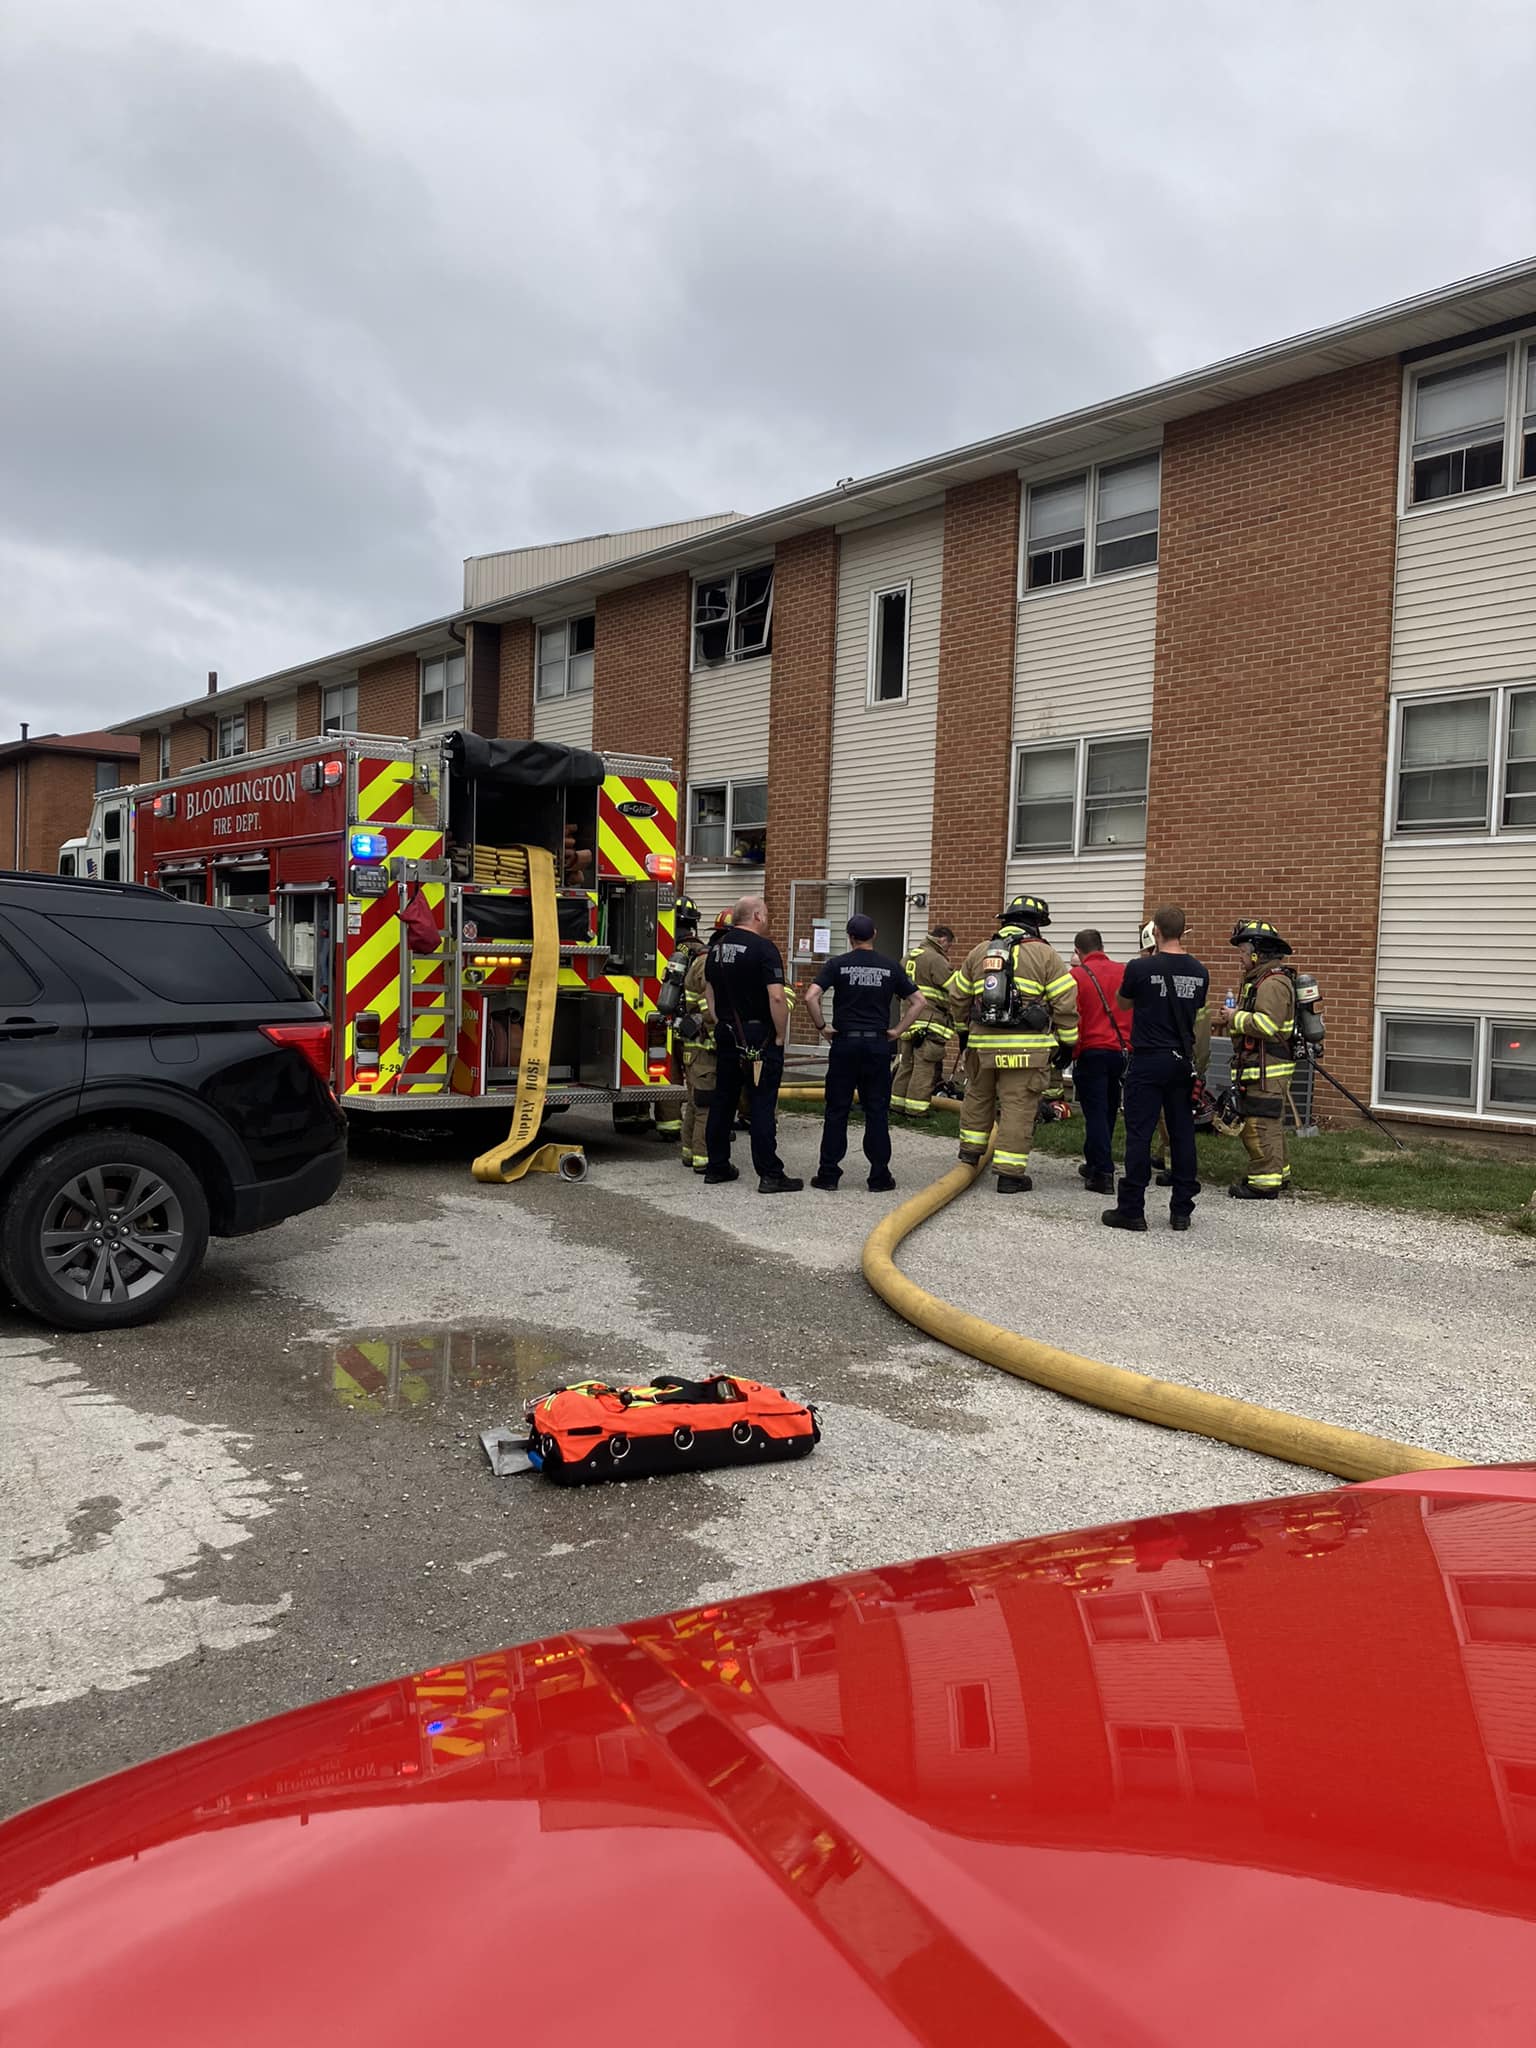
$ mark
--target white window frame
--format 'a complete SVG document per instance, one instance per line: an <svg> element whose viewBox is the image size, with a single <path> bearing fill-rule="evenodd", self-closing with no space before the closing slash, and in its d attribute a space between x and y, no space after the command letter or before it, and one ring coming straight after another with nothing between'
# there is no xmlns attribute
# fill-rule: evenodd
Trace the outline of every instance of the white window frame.
<svg viewBox="0 0 1536 2048"><path fill-rule="evenodd" d="M694 575L690 587L690 638L689 657L691 674L709 674L742 666L760 660L771 660L773 611L776 592L776 561L771 554L753 556L730 567ZM702 660L699 654L699 627L697 623L698 592L702 586L729 580L731 587L730 606L726 622L728 641L733 639L737 610L737 590L740 577L767 568L770 578L765 627L766 646L736 653L730 649L718 660Z"/></svg>
<svg viewBox="0 0 1536 2048"><path fill-rule="evenodd" d="M1536 1110L1529 1114L1491 1102L1493 1027L1521 1022L1518 1002L1478 1013L1393 1005L1376 1010L1372 1070L1372 1108L1419 1115L1536 1129ZM1422 1021L1473 1027L1473 1091L1470 1105L1386 1094L1386 1028L1389 1021ZM1532 1017L1531 1028L1536 1034L1536 1017Z"/></svg>
<svg viewBox="0 0 1536 2048"><path fill-rule="evenodd" d="M572 687L571 679L572 650L571 641L572 628L582 620L591 619L593 624L594 681L595 671L596 619L594 610L580 612L560 619L552 619L539 622L536 627L534 657L534 704L562 702L573 696L592 694L594 682ZM563 631L565 640L560 689L546 692L540 689L544 666L542 659L542 642L544 633Z"/></svg>
<svg viewBox="0 0 1536 2048"><path fill-rule="evenodd" d="M463 725L467 714L467 660L465 650L453 648L418 657L418 730L422 733L446 732ZM444 672L441 686L444 716L439 719L428 720L425 708L428 691L427 678L428 668L442 663ZM459 716L455 718L449 711L449 692L452 686L449 680L448 665L455 660L460 664L460 689L463 694Z"/></svg>
<svg viewBox="0 0 1536 2048"><path fill-rule="evenodd" d="M1010 782L1007 834L1008 861L1034 864L1061 863L1087 858L1117 861L1145 861L1146 839L1140 845L1126 848L1090 846L1086 839L1088 749L1096 744L1145 740L1148 750L1147 805L1150 809L1150 729L1139 728L1119 731L1014 742ZM1027 752L1062 751L1069 747L1076 747L1073 799L1073 844L1070 850L1035 852L1016 845L1018 795L1021 759Z"/></svg>
<svg viewBox="0 0 1536 2048"><path fill-rule="evenodd" d="M1482 844L1497 838L1529 839L1536 835L1536 826L1504 825L1502 817L1506 796L1511 698L1536 689L1536 678L1523 680L1452 691L1407 693L1393 697L1390 725L1384 837L1390 845L1425 843L1437 845ZM1462 826L1400 830L1398 826L1399 784L1404 710L1418 706L1487 700L1491 719L1487 821L1482 828Z"/></svg>
<svg viewBox="0 0 1536 2048"><path fill-rule="evenodd" d="M158 779L168 779L171 774L172 735L169 729L162 729L157 736L157 751Z"/></svg>
<svg viewBox="0 0 1536 2048"><path fill-rule="evenodd" d="M735 816L737 787L768 786L767 774L744 774L737 777L704 777L687 785L685 860L699 867L722 867L762 869L763 863L744 861L730 853L737 831ZM726 851L719 855L702 855L695 853L693 844L695 825L694 802L696 793L724 788L726 808L723 840ZM766 819L763 825L743 828L764 833L765 848L769 826Z"/></svg>
<svg viewBox="0 0 1536 2048"><path fill-rule="evenodd" d="M358 731L358 687L355 680L323 685L321 691L320 715L322 736L329 732L354 732ZM328 725L328 699L340 698L340 719L335 726Z"/></svg>
<svg viewBox="0 0 1536 2048"><path fill-rule="evenodd" d="M1163 449L1161 442L1119 453L1096 463L1076 463L1048 473L1023 475L1016 593L1020 602L1048 599L1066 591L1157 575L1161 551L1161 460ZM1097 539L1099 479L1101 471L1116 469L1155 456L1159 461L1158 524L1158 560L1121 569L1098 571L1095 565ZM1030 588L1028 584L1029 539L1028 530L1030 492L1063 483L1080 474L1085 476L1084 572L1082 578Z"/></svg>
<svg viewBox="0 0 1536 2048"><path fill-rule="evenodd" d="M1432 355L1405 367L1403 375L1398 492L1398 512L1401 519L1431 517L1468 503L1484 504L1536 490L1536 476L1522 477L1519 473L1523 451L1527 366L1536 355L1536 330L1535 326L1520 332ZM1501 484L1415 504L1412 499L1412 457L1414 414L1420 378L1502 353L1506 359L1506 387L1504 429L1504 477Z"/></svg>
<svg viewBox="0 0 1536 2048"><path fill-rule="evenodd" d="M236 711L218 716L216 746L219 760L239 758L247 752L247 727L244 707ZM238 746L233 744L236 726L238 729ZM226 745L226 738L232 743Z"/></svg>
<svg viewBox="0 0 1536 2048"><path fill-rule="evenodd" d="M908 701L911 653L913 581L909 578L882 585L870 591L869 610L866 708L879 709ZM905 618L902 652L901 683L899 694L892 696L877 695L878 677L880 600L899 594L905 598Z"/></svg>

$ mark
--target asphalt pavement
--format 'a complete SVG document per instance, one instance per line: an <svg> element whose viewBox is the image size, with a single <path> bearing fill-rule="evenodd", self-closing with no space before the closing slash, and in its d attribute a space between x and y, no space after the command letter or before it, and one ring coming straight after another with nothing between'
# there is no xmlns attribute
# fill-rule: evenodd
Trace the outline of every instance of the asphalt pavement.
<svg viewBox="0 0 1536 2048"><path fill-rule="evenodd" d="M177 1745L348 1688L513 1641L935 1550L1328 1484L1297 1468L1084 1409L951 1354L893 1317L858 1277L857 1249L879 1215L946 1166L952 1148L938 1132L897 1134L898 1195L870 1196L856 1175L835 1195L758 1196L753 1179L709 1189L664 1148L570 1116L559 1131L589 1145L591 1178L483 1188L468 1177L469 1143L362 1151L334 1203L260 1237L214 1246L201 1278L163 1323L99 1339L52 1335L10 1312L0 1316L0 1804L7 1811ZM1459 1225L1312 1203L1204 1204L1189 1236L1107 1234L1068 1161L1040 1159L1034 1195L1008 1202L980 1187L913 1239L902 1261L922 1284L993 1319L1089 1354L1484 1458L1532 1456L1531 1245ZM824 1444L803 1464L570 1491L489 1473L477 1431L521 1416L522 1400L574 1376L635 1377L660 1369L734 1369L809 1396L823 1408ZM811 1172L817 1125L801 1116L783 1125L790 1169Z"/></svg>

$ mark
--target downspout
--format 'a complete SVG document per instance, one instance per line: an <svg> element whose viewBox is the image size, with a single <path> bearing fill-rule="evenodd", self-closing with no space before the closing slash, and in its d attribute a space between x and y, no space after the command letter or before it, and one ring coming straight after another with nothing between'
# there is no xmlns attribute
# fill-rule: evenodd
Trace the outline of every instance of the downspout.
<svg viewBox="0 0 1536 2048"><path fill-rule="evenodd" d="M24 752L17 756L15 768L14 807L14 825L13 834L14 844L13 867L19 872L22 868L22 818L23 812L22 791L26 757ZM29 737L29 722L20 722L21 739L24 747Z"/></svg>

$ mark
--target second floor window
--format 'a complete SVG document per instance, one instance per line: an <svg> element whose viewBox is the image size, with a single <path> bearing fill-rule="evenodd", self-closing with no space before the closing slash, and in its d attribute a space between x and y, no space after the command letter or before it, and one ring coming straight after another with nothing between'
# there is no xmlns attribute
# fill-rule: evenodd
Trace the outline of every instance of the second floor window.
<svg viewBox="0 0 1536 2048"><path fill-rule="evenodd" d="M1536 830L1536 689L1520 688L1400 704L1398 716L1396 788L1392 827L1396 834L1514 832Z"/></svg>
<svg viewBox="0 0 1536 2048"><path fill-rule="evenodd" d="M694 591L693 634L693 661L695 667L715 666L768 654L771 650L773 564L767 563L696 583Z"/></svg>
<svg viewBox="0 0 1536 2048"><path fill-rule="evenodd" d="M541 628L539 632L536 683L537 701L548 701L591 692L593 688L595 659L595 615L588 615Z"/></svg>
<svg viewBox="0 0 1536 2048"><path fill-rule="evenodd" d="M911 593L910 582L873 592L871 598L868 698L870 705L904 700L907 694Z"/></svg>
<svg viewBox="0 0 1536 2048"><path fill-rule="evenodd" d="M1139 850L1145 845L1148 795L1149 737L1141 734L1022 746L1017 751L1012 851L1015 856L1058 855Z"/></svg>
<svg viewBox="0 0 1536 2048"><path fill-rule="evenodd" d="M728 859L757 863L765 858L766 847L768 786L765 779L695 785L690 792L688 855L696 861L720 861Z"/></svg>
<svg viewBox="0 0 1536 2048"><path fill-rule="evenodd" d="M243 755L246 750L246 728L244 711L219 718L218 726L218 758L223 759Z"/></svg>
<svg viewBox="0 0 1536 2048"><path fill-rule="evenodd" d="M98 760L95 769L95 789L98 793L121 786L124 780L123 770L117 760Z"/></svg>
<svg viewBox="0 0 1536 2048"><path fill-rule="evenodd" d="M420 726L424 729L436 727L462 725L465 714L465 664L462 652L422 660L420 677Z"/></svg>
<svg viewBox="0 0 1536 2048"><path fill-rule="evenodd" d="M326 686L322 692L322 715L321 728L323 733L356 731L358 727L357 685L353 683Z"/></svg>
<svg viewBox="0 0 1536 2048"><path fill-rule="evenodd" d="M161 732L158 737L158 779L168 778L171 773L171 736L169 732Z"/></svg>

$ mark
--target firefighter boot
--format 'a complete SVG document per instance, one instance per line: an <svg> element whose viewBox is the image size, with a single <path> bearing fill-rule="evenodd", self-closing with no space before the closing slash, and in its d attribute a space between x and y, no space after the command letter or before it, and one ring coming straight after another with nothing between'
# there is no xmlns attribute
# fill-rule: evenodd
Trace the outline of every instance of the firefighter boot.
<svg viewBox="0 0 1536 2048"><path fill-rule="evenodd" d="M999 1067L996 1079L998 1110L997 1141L992 1163L998 1175L998 1192L1009 1195L1028 1191L1032 1185L1028 1169L1033 1132L1048 1077L1044 1068Z"/></svg>

